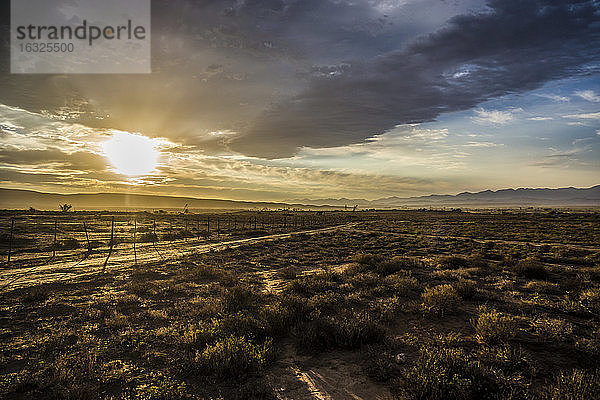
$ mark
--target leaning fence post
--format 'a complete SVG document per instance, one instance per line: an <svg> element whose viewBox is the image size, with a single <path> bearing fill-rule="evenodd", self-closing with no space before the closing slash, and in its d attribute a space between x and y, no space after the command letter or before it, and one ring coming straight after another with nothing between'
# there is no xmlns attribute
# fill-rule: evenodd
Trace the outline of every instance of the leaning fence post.
<svg viewBox="0 0 600 400"><path fill-rule="evenodd" d="M134 265L137 265L137 260L136 243L136 239L137 225L137 221L138 220L134 219L134 227L133 240L134 258Z"/></svg>
<svg viewBox="0 0 600 400"><path fill-rule="evenodd" d="M92 250L87 229L86 223L84 220L83 224L86 237L86 239L88 247L88 251L90 254Z"/></svg>
<svg viewBox="0 0 600 400"><path fill-rule="evenodd" d="M52 257L54 258L55 256L57 244L57 221L55 218L54 228L54 232L53 247L52 245L53 252Z"/></svg>
<svg viewBox="0 0 600 400"><path fill-rule="evenodd" d="M11 221L11 225L9 241L9 245L7 261L7 265L9 265L11 260L12 246L13 237L14 223L14 218L12 218Z"/></svg>
<svg viewBox="0 0 600 400"><path fill-rule="evenodd" d="M103 266L103 272L105 272L107 264L111 255L114 243L114 216L112 216L111 227L111 236L110 241L109 252Z"/></svg>

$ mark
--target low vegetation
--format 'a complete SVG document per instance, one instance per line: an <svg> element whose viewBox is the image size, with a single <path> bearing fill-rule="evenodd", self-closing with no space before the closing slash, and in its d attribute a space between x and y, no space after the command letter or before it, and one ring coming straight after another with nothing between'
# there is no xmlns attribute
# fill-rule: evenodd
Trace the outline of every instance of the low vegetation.
<svg viewBox="0 0 600 400"><path fill-rule="evenodd" d="M94 275L78 276L71 259L40 274L40 281L7 288L0 294L0 320L4 322L0 347L0 397L10 399L270 399L281 398L308 399L318 391L323 398L353 394L362 398L429 399L516 399L543 400L600 398L600 253L590 239L598 239L600 220L596 214L507 214L414 211L376 214L344 230L297 235L273 241L262 241L206 253L184 254L187 232L173 228L180 241L154 261L110 266L105 274L95 265ZM141 242L158 240L147 223L136 237ZM58 242L74 237L84 253L88 244L81 238L65 235ZM440 226L451 226L454 237L440 231Z"/></svg>

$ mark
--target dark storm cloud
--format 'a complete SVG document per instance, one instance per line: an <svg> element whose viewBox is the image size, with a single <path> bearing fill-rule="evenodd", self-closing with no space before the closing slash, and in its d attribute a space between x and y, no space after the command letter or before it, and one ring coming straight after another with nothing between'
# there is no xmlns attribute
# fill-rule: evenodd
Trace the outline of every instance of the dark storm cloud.
<svg viewBox="0 0 600 400"><path fill-rule="evenodd" d="M339 74L313 77L308 89L299 95L278 104L258 118L242 138L233 143L233 148L244 153L267 157L280 157L292 155L300 146L325 147L357 142L391 128L398 124L431 121L444 112L468 109L483 101L509 93L522 92L536 88L547 81L585 72L582 68L587 63L600 61L600 17L597 1L544 1L502 0L489 2L489 10L482 13L454 17L444 29L420 39L404 50L385 54L370 61L354 63Z"/></svg>
<svg viewBox="0 0 600 400"><path fill-rule="evenodd" d="M529 90L550 80L581 72L583 63L599 60L599 18L596 2L511 0L490 2L483 12L483 1L473 0L450 2L435 0L407 1L389 9L376 0L245 0L228 1L156 0L152 2L152 75L48 75L24 76L8 74L8 56L0 57L0 103L38 112L44 109L59 115L63 109L77 111L72 121L95 127L141 132L150 136L165 136L175 142L195 146L209 154L232 149L246 154L272 158L291 156L300 146L325 147L355 143L403 123L433 120L443 112L467 109L495 96ZM8 2L2 2L2 53L8 55Z"/></svg>

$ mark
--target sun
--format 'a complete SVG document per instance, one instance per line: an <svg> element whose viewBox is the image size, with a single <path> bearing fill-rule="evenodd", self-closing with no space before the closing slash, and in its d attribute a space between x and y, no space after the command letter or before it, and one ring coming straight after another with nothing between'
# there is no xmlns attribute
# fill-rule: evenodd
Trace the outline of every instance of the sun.
<svg viewBox="0 0 600 400"><path fill-rule="evenodd" d="M131 176L146 175L154 171L158 164L158 160L160 153L156 148L156 143L151 139L141 135L124 132L114 131L111 139L102 144L105 155L120 174Z"/></svg>

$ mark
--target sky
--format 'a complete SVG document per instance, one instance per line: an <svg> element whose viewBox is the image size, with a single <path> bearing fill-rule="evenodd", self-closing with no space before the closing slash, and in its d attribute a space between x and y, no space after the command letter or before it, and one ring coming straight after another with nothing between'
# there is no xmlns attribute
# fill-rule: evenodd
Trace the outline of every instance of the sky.
<svg viewBox="0 0 600 400"><path fill-rule="evenodd" d="M142 193L228 199L281 201L301 199L402 197L524 187L589 187L600 183L600 1L520 0L250 0L218 1L166 0L152 2L152 74L127 74L18 75L9 73L8 1L2 1L0 32L0 187L63 193L104 192ZM119 164L136 159L134 167Z"/></svg>

